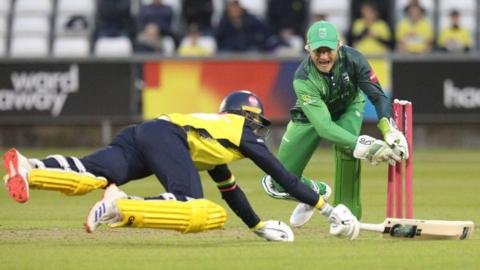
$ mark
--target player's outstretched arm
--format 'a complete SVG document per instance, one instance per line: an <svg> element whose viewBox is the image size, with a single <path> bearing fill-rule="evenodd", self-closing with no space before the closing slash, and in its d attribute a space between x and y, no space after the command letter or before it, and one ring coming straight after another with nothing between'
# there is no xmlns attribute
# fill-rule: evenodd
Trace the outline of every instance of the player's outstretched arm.
<svg viewBox="0 0 480 270"><path fill-rule="evenodd" d="M293 233L287 225L280 221L261 221L253 209L244 193L236 183L235 178L226 165L220 165L208 171L209 174L216 183L218 188L222 195L222 197L239 218L249 227L252 232L268 241L293 241L294 239Z"/></svg>

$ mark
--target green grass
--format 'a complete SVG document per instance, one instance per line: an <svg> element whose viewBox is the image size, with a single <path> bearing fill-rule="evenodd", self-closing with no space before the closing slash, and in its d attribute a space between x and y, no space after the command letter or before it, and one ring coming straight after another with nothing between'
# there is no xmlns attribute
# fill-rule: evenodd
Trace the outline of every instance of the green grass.
<svg viewBox="0 0 480 270"><path fill-rule="evenodd" d="M180 234L175 232L149 229L111 229L102 227L93 234L85 234L82 229L82 222L90 207L103 194L100 190L81 197L67 197L53 192L33 190L30 201L25 204L14 203L4 191L0 192L0 269L217 269L478 269L480 265L480 230L476 229L472 238L465 241L434 241L384 240L377 233L364 232L355 242L334 238L328 234L328 225L321 215L317 215L303 228L294 230L296 238L294 243L272 243L264 241L248 231L238 218L228 209L229 219L224 229L196 234ZM480 225L480 152L472 150L416 150L414 158L414 217L425 219L470 220ZM259 181L263 173L248 161L241 161L231 165L240 184L258 213L263 219L279 219L287 222L295 203L288 201L272 200L263 193ZM385 217L386 166L371 166L364 163L362 182L363 221L380 222ZM320 149L315 155L306 172L307 176L324 180L331 185L333 181L333 159L330 149ZM149 179L130 183L122 187L128 194L144 196L156 194L164 191L154 177ZM39 157L53 153L84 155L86 150L45 149L24 151L28 156ZM202 173L206 197L226 207L214 185L206 175Z"/></svg>

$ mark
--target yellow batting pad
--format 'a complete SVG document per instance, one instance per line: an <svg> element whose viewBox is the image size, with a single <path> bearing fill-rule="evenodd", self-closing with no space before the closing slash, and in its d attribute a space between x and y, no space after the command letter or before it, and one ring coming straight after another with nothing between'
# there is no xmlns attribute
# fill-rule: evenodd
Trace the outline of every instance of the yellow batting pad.
<svg viewBox="0 0 480 270"><path fill-rule="evenodd" d="M82 174L72 171L66 171L58 169L33 169L29 172L28 177L29 187L35 189L39 189L59 191L68 195L82 195L94 190L105 187L108 183L106 179L102 177L96 177L90 174Z"/></svg>
<svg viewBox="0 0 480 270"><path fill-rule="evenodd" d="M227 219L226 212L221 206L206 199L198 199L185 202L169 200L137 200L121 199L117 201L117 206L123 217L122 221L111 225L111 227L136 227L155 228L176 230L184 233L195 232L199 232L213 229L222 228Z"/></svg>

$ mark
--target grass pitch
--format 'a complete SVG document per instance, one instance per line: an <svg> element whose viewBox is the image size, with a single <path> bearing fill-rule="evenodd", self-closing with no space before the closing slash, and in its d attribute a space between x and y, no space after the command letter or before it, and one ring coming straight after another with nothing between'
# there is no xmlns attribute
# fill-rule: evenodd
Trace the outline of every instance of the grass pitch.
<svg viewBox="0 0 480 270"><path fill-rule="evenodd" d="M328 223L317 213L309 224L300 229L294 229L296 240L292 243L270 243L257 237L247 229L221 199L216 187L206 174L202 174L206 197L224 206L230 215L224 229L202 233L183 235L175 232L149 229L112 229L101 227L93 234L86 234L82 229L82 223L91 206L102 196L100 189L85 196L67 197L53 192L32 190L30 200L25 204L14 203L4 191L0 192L0 269L216 269L455 269L479 269L480 265L480 166L480 154L478 150L416 150L414 154L414 217L422 219L473 220L477 226L471 239L464 241L436 241L384 240L377 233L363 232L357 240L351 241L334 238L328 234ZM271 199L263 193L259 180L263 173L250 161L240 161L231 165L240 185L247 195L254 208L263 219L279 219L287 222L296 203ZM362 179L363 222L381 222L385 216L387 169L385 165L374 167L364 163ZM306 172L307 176L333 183L333 153L328 149L320 149L315 155ZM161 185L152 177L145 180L132 182L122 187L128 194L144 196L157 194L163 191ZM89 151L82 150L50 149L35 150L19 149L28 156L39 157L54 153L82 156ZM0 173L5 173L2 167Z"/></svg>

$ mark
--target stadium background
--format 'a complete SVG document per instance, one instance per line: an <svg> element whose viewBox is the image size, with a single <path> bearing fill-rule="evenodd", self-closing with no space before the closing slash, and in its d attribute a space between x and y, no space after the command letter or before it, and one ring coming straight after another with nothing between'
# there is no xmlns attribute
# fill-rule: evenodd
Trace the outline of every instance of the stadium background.
<svg viewBox="0 0 480 270"><path fill-rule="evenodd" d="M84 196L67 197L55 192L32 190L30 202L17 205L4 191L0 191L0 269L9 269L204 269L477 269L480 264L479 196L480 98L478 39L479 4L474 0L421 0L437 36L451 6L459 9L476 42L470 52L453 54L439 51L412 55L396 52L395 47L384 54L368 56L387 93L393 97L412 100L414 104L414 217L425 219L472 220L478 225L471 240L463 241L386 241L375 233L362 233L357 241L346 241L334 238L328 232L328 222L318 214L302 229L294 229L296 240L292 243L267 243L250 232L222 200L215 185L202 172L206 197L225 207L230 217L224 230L182 235L172 231L148 229L112 229L101 227L96 234L85 234L81 225L88 210L102 195L101 189ZM292 100L291 85L292 74L305 52L300 50L296 55L278 55L267 50L241 53L219 52L207 57L184 57L162 53L139 53L122 38L105 47L96 45L95 32L98 12L96 0L0 0L0 149L2 153L14 145L28 157L41 157L55 153L80 157L107 143L118 130L133 122L138 122L162 112L177 111L216 111L220 100L230 89L248 88L258 93L267 104L267 115L276 120L270 143L276 147L285 125ZM259 186L263 173L247 159L232 164L231 168L254 208L262 218L287 221L296 203L270 199ZM362 166L362 187L363 221L380 222L385 216L387 165L371 166ZM328 13L346 37L362 1L336 0L306 0L307 12L305 23L311 22L318 7ZM305 174L333 185L335 167L332 148L323 147L314 155ZM401 17L408 0L386 1L377 0L382 16L392 29ZM122 187L129 195L149 196L162 191L155 176L141 181L135 181ZM82 13L92 20L87 31L65 33L62 29L64 18ZM35 22L27 27L16 27L17 12L26 13L25 17L47 16L47 24ZM268 0L241 0L254 13L265 14ZM180 0L163 0L175 7L175 26L180 33L185 27L180 17ZM364 132L380 136L375 126L376 119L370 106ZM218 21L226 1L213 0L215 12L211 20ZM140 0L128 0L132 17L139 12ZM28 40L18 56L16 31ZM104 2L121 3L125 0L112 0ZM6 171L0 167L0 176Z"/></svg>
<svg viewBox="0 0 480 270"><path fill-rule="evenodd" d="M296 67L304 55L304 50L283 54L270 48L241 51L222 50L219 46L214 54L204 57L185 57L175 51L148 52L136 50L136 34L101 35L99 28L103 25L101 8L102 2L116 5L129 4L129 17L133 26L143 6L153 2L146 0L115 1L25 0L1 0L0 5L0 95L0 146L97 146L106 144L117 130L130 123L152 118L161 113L176 112L216 112L219 101L225 94L234 89L249 89L258 94L266 104L266 114L276 122L270 144L276 146L288 118L288 110L294 102L291 80ZM394 39L387 53L368 55L369 60L387 94L392 97L414 101L414 133L416 146L480 147L480 85L475 72L480 66L478 47L479 32L478 27L480 5L474 0L423 0L418 2L425 10L425 18L432 24L435 41L443 27L448 24L448 14L453 9L461 11L462 23L472 34L475 45L466 53L449 53L439 50L435 45L429 53L411 54L398 52ZM288 2L301 2L305 7L304 28L321 15L336 23L347 43L352 24L360 15L359 9L364 1L338 1L309 0ZM396 24L405 16L403 11L410 0L372 1L379 10L380 18L386 22L394 35ZM183 0L163 0L163 4L171 6L173 11L171 29L176 49L189 31L182 10ZM253 1L243 0L238 2L245 10L268 26L269 20L268 9L280 1ZM215 31L230 1L214 0L212 4L211 29L204 32L207 38L215 39ZM375 126L376 116L372 106L368 103L364 133L379 136ZM71 29L65 26L69 18L84 17L87 27Z"/></svg>

